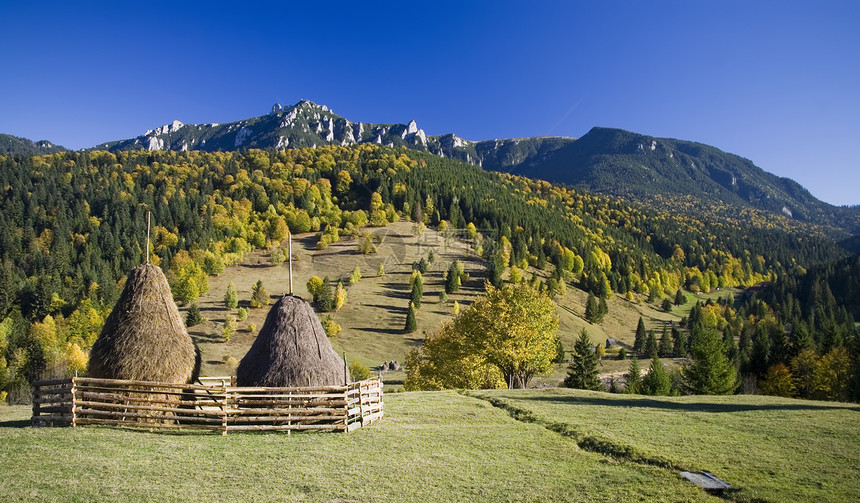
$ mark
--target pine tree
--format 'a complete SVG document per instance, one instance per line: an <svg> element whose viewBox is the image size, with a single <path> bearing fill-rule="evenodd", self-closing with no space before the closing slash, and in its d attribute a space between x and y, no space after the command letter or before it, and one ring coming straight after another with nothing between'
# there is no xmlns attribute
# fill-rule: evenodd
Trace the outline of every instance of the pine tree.
<svg viewBox="0 0 860 503"><path fill-rule="evenodd" d="M256 308L268 305L270 302L269 294L268 293L263 285L262 280L258 280L256 284L252 288L252 296L250 302L250 308Z"/></svg>
<svg viewBox="0 0 860 503"><path fill-rule="evenodd" d="M235 309L238 305L238 297L236 289L234 283L230 282L227 287L224 299L225 306L229 309Z"/></svg>
<svg viewBox="0 0 860 503"><path fill-rule="evenodd" d="M641 351L645 342L646 338L646 331L645 327L644 322L641 316L640 316L636 331L633 347L633 351L637 352Z"/></svg>
<svg viewBox="0 0 860 503"><path fill-rule="evenodd" d="M406 333L414 333L417 329L417 323L415 311L415 306L410 302L408 309L407 314L404 331Z"/></svg>
<svg viewBox="0 0 860 503"><path fill-rule="evenodd" d="M688 339L686 331L677 329L673 327L672 329L673 339L673 352L676 357L686 357L688 353Z"/></svg>
<svg viewBox="0 0 860 503"><path fill-rule="evenodd" d="M647 338L643 348L646 355L652 357L658 353L658 346L656 338L653 330L649 330Z"/></svg>
<svg viewBox="0 0 860 503"><path fill-rule="evenodd" d="M569 368L567 377L563 383L567 387L580 389L597 390L603 390L603 387L598 377L597 364L598 366L598 359L586 330L583 329L574 346L572 359Z"/></svg>
<svg viewBox="0 0 860 503"><path fill-rule="evenodd" d="M601 323L604 319L606 314L608 314L608 306L604 297L601 297L598 302L598 323Z"/></svg>
<svg viewBox="0 0 860 503"><path fill-rule="evenodd" d="M670 333L664 325L662 334L659 343L659 348L658 352L660 357L671 357L673 349L673 341Z"/></svg>
<svg viewBox="0 0 860 503"><path fill-rule="evenodd" d="M638 358L634 355L631 360L626 376L626 385L625 392L629 394L637 394L641 393L642 380L641 373L641 369L639 365Z"/></svg>
<svg viewBox="0 0 860 503"><path fill-rule="evenodd" d="M560 337L556 339L556 350L557 352L555 360L554 358L554 363L565 363L565 349Z"/></svg>
<svg viewBox="0 0 860 503"><path fill-rule="evenodd" d="M674 305L679 306L683 305L686 301L686 299L682 291L683 290L679 288L676 293L674 300Z"/></svg>
<svg viewBox="0 0 860 503"><path fill-rule="evenodd" d="M596 298L592 293L589 293L586 304L585 311L584 315L586 320L590 323L597 323L598 313L598 306Z"/></svg>
<svg viewBox="0 0 860 503"><path fill-rule="evenodd" d="M693 342L691 348L692 362L682 368L682 376L685 386L692 394L730 394L736 389L738 384L735 366L727 358L720 335L715 329L703 329Z"/></svg>
<svg viewBox="0 0 860 503"><path fill-rule="evenodd" d="M317 304L318 309L322 312L329 312L333 310L334 306L334 299L332 294L332 290L329 278L325 277L320 288L318 293Z"/></svg>
<svg viewBox="0 0 860 503"><path fill-rule="evenodd" d="M665 396L670 393L672 384L671 379L659 359L656 355L652 357L651 366L648 372L642 380L642 390L644 394L660 396Z"/></svg>
<svg viewBox="0 0 860 503"><path fill-rule="evenodd" d="M189 308L187 313L186 320L186 327L191 327L199 324L203 322L198 305L196 303L192 303Z"/></svg>

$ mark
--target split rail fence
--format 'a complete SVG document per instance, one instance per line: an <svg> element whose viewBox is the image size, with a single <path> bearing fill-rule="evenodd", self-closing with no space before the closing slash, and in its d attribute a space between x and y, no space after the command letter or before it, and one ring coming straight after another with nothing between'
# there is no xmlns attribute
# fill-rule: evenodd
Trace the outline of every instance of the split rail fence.
<svg viewBox="0 0 860 503"><path fill-rule="evenodd" d="M107 425L150 429L161 428L210 430L225 434L236 431L268 431L325 430L350 432L381 419L383 415L382 380L374 378L342 386L296 387L285 388L265 387L238 387L228 378L206 378L203 384L176 384L142 381L116 380L75 377L66 379L38 381L34 383L32 425L39 426Z"/></svg>

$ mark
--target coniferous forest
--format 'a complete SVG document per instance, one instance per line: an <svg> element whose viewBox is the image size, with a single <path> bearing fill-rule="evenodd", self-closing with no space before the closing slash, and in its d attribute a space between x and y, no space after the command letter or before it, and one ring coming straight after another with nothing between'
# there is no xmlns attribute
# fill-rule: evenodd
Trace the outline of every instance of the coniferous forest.
<svg viewBox="0 0 860 503"><path fill-rule="evenodd" d="M346 236L357 237L361 228L408 220L480 237L476 250L485 260L491 281L498 286L503 271L531 267L547 271L547 279L535 287L551 295L568 285L578 286L598 299L636 294L656 303L674 300L679 291L708 292L716 288L757 286L741 298L697 305L682 326L684 343L671 346L674 356L688 356L708 332L718 331L724 353L739 371L735 389L816 398L856 400L860 391L858 365L860 346L854 320L860 313L860 262L828 238L768 221L743 227L688 212L681 215L545 182L499 173L421 152L365 144L348 147L330 146L281 151L261 150L222 153L154 151L66 152L40 156L0 155L0 387L12 402L29 393L29 383L40 377L74 374L86 368L86 355L123 286L125 273L148 258L165 270L177 303L189 304L208 288L207 277L239 262L250 250L277 247L290 233L318 233L318 248ZM146 251L147 213L152 217L150 249Z"/></svg>

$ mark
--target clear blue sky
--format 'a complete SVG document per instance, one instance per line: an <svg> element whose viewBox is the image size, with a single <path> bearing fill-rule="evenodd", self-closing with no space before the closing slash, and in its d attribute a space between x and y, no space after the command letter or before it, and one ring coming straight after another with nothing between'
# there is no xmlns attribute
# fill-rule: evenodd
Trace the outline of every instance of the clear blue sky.
<svg viewBox="0 0 860 503"><path fill-rule="evenodd" d="M136 135L177 118L186 123L227 122L267 113L272 103L292 104L303 98L325 104L347 119L369 122L406 122L412 118L429 134L455 133L472 140L541 135L583 136L592 126L618 127L645 134L699 141L748 158L767 171L797 180L819 198L835 204L860 204L860 2L727 1L451 2L318 2L323 7L295 7L283 2L84 2L85 7L64 3L0 1L0 132L80 148Z"/></svg>

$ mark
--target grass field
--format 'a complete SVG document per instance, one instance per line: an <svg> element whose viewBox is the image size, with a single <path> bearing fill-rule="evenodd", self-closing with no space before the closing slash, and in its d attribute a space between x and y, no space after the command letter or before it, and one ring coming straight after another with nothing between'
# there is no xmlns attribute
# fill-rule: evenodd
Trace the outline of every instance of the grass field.
<svg viewBox="0 0 860 503"><path fill-rule="evenodd" d="M519 391L394 393L386 395L386 415L383 421L350 434L241 434L157 433L100 427L30 428L28 407L0 407L0 462L5 473L1 501L339 501L694 501L719 500L680 478L678 468L708 470L730 482L737 489L726 496L731 501L855 501L860 493L860 409L851 405L750 396L661 398L633 397L581 391L552 389Z"/></svg>
<svg viewBox="0 0 860 503"><path fill-rule="evenodd" d="M419 238L412 223L399 221L384 228L372 229L378 240L378 253L368 255L358 254L355 240L345 238L321 251L315 248L316 236L312 234L297 236L293 243L294 267L294 293L307 299L311 298L304 285L311 276L327 276L334 282L346 278L356 266L363 272L361 282L349 288L349 297L345 307L331 315L343 331L331 340L338 353L345 353L349 361L356 360L372 368L386 361L403 361L407 353L453 316L453 302L458 301L464 308L483 292L485 266L465 243L427 228ZM248 319L240 323L240 330L226 343L221 336L224 320L229 312L222 304L228 283L233 282L237 288L241 306L247 307L252 285L261 279L274 300L288 291L288 274L286 265L271 266L267 251L250 252L242 264L229 267L219 276L210 278L210 290L198 300L203 316L209 320L188 330L199 342L203 355L202 376L228 375L235 372L226 359L241 360L264 322L268 308L252 309ZM667 313L645 302L630 302L617 295L608 299L609 313L601 325L592 325L582 318L588 294L575 288L568 288L568 292L556 299L560 321L559 334L566 348L571 349L582 328L586 328L594 343L604 343L607 337L613 337L629 347L632 343L639 316L659 336L665 324L678 321L688 313L695 297L689 293L690 302ZM418 332L403 334L409 291L409 279L412 263L432 252L436 257L425 276L423 305L417 312ZM444 289L442 276L452 261L460 259L472 278L458 293L450 295L446 304L439 303L439 295ZM559 365L551 374L534 380L535 386L556 386L564 377L567 365ZM630 362L606 358L599 371L606 373L626 370ZM711 297L730 295L737 291L712 292ZM381 263L387 274L378 277L377 270ZM247 331L250 324L256 325L256 332Z"/></svg>

